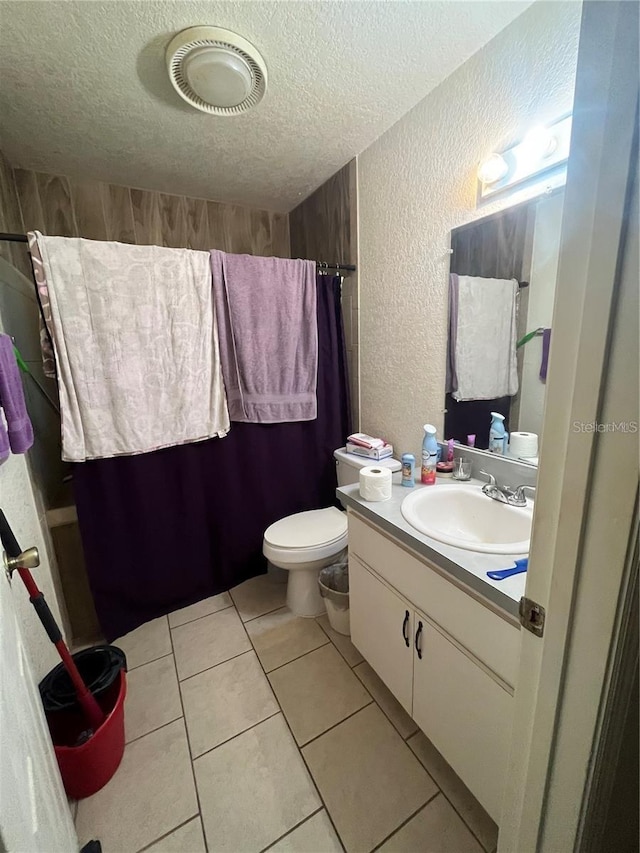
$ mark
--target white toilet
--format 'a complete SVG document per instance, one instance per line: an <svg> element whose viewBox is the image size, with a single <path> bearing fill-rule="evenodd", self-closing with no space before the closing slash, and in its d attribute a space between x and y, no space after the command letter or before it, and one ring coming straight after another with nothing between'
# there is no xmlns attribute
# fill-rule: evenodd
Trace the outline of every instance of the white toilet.
<svg viewBox="0 0 640 853"><path fill-rule="evenodd" d="M292 515L275 522L264 532L263 553L272 565L289 571L287 590L287 605L296 616L315 617L325 612L325 605L318 588L318 574L320 569L336 561L339 555L347 546L347 514L333 506L322 509L303 512ZM401 470L400 461L390 458L379 462L349 454L342 448L335 451L338 486L359 482L359 469L368 465L390 468L394 473Z"/></svg>

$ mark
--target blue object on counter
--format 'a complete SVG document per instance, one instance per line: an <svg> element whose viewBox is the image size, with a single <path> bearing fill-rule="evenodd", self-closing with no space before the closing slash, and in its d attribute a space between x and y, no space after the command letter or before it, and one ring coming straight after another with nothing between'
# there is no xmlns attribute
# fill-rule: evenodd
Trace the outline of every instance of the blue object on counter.
<svg viewBox="0 0 640 853"><path fill-rule="evenodd" d="M492 419L489 434L489 451L496 454L505 455L508 449L508 441L509 435L506 431L504 424L505 416L497 412L491 412Z"/></svg>
<svg viewBox="0 0 640 853"><path fill-rule="evenodd" d="M401 456L402 474L401 485L408 488L413 488L415 484L414 475L415 458L413 454L406 453Z"/></svg>
<svg viewBox="0 0 640 853"><path fill-rule="evenodd" d="M436 474L438 455L440 449L436 437L436 427L430 424L424 424L424 431L425 433L422 446L422 455L421 482L426 485L431 485L436 483Z"/></svg>
<svg viewBox="0 0 640 853"><path fill-rule="evenodd" d="M525 558L522 558L515 561L515 565L516 566L501 570L487 572L488 577L494 580L499 581L520 573L526 572L528 568L528 557Z"/></svg>

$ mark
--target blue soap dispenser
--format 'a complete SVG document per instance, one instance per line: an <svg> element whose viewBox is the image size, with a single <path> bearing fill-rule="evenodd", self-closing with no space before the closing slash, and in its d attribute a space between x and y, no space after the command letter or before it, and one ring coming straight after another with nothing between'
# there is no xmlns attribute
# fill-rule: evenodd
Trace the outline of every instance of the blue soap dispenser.
<svg viewBox="0 0 640 853"><path fill-rule="evenodd" d="M491 412L492 419L489 434L489 451L496 454L505 455L507 451L508 439L508 433L506 432L504 424L505 416L496 412Z"/></svg>

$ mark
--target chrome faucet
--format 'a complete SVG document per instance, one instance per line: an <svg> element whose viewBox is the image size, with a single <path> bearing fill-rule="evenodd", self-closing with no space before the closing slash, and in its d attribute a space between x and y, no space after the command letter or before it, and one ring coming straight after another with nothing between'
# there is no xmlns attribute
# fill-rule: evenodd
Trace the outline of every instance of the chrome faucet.
<svg viewBox="0 0 640 853"><path fill-rule="evenodd" d="M498 485L493 475L483 471L478 472L489 479L489 482L483 485L482 489L483 493L494 500L518 507L522 507L526 506L526 498L524 492L525 489L529 489L535 492L535 487L527 484L523 484L514 488L504 485Z"/></svg>
<svg viewBox="0 0 640 853"><path fill-rule="evenodd" d="M489 482L483 485L482 490L485 495L496 501L506 503L510 503L509 498L513 495L513 491L509 487L498 485L494 476L484 471L480 471L479 473L484 476L489 478Z"/></svg>
<svg viewBox="0 0 640 853"><path fill-rule="evenodd" d="M526 506L526 497L524 493L524 489L528 489L535 493L537 487L526 484L523 484L516 487L513 491L513 493L509 501L512 505L521 507Z"/></svg>

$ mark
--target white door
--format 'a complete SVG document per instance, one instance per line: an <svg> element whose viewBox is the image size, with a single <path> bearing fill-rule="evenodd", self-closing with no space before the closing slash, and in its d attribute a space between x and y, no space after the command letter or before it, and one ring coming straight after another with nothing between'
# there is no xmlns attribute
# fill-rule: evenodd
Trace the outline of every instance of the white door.
<svg viewBox="0 0 640 853"><path fill-rule="evenodd" d="M20 579L16 573L11 584L4 570L0 567L0 848L7 853L73 853L79 849L77 839L35 682L26 653L12 595L27 595Z"/></svg>
<svg viewBox="0 0 640 853"><path fill-rule="evenodd" d="M414 666L413 718L496 822L500 817L513 715L513 696L470 657L433 626L425 616L416 611L415 620L417 638Z"/></svg>
<svg viewBox="0 0 640 853"><path fill-rule="evenodd" d="M358 558L349 554L350 612L351 640L409 714L412 713L413 649L413 609L380 579L367 569Z"/></svg>
<svg viewBox="0 0 640 853"><path fill-rule="evenodd" d="M583 3L570 157L568 168L540 462L526 596L547 611L542 638L523 629L509 770L498 847L499 853L551 853L579 850L607 697L623 623L621 618L633 569L633 540L638 486L638 197L637 182L638 26L639 8L636 2Z"/></svg>

